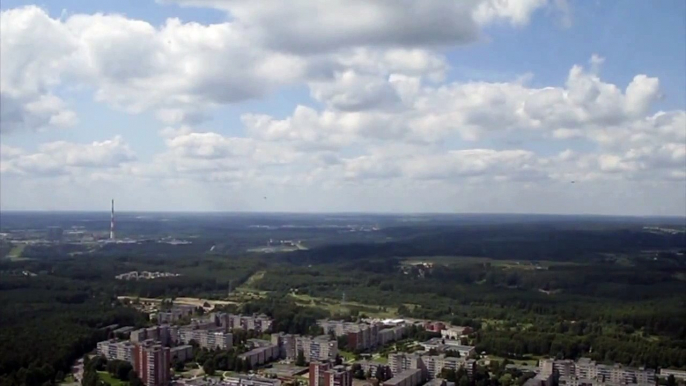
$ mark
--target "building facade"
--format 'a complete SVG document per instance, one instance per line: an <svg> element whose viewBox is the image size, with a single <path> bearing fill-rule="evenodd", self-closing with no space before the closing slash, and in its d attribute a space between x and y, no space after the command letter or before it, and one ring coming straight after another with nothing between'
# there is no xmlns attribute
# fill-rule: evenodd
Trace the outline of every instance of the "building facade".
<svg viewBox="0 0 686 386"><path fill-rule="evenodd" d="M109 360L120 360L130 362L132 363L133 359L133 352L135 345L128 341L123 341L119 342L113 339L111 340L103 341L97 343L97 350L98 354L104 357Z"/></svg>
<svg viewBox="0 0 686 386"><path fill-rule="evenodd" d="M391 378L383 383L384 386L416 386L420 384L425 380L420 369L409 369L401 372Z"/></svg>
<svg viewBox="0 0 686 386"><path fill-rule="evenodd" d="M545 375L560 375L561 383L564 381L565 385L569 386L594 385L654 385L656 381L656 374L655 370L642 368L636 368L623 366L619 364L609 365L600 364L588 358L581 358L575 362L571 360L564 360L544 359L539 362L540 374Z"/></svg>
<svg viewBox="0 0 686 386"><path fill-rule="evenodd" d="M272 335L272 344L279 346L279 356L292 361L297 359L298 354L301 350L307 362L320 361L327 361L335 359L338 354L338 346L337 341L332 339L327 335L323 335L315 337L311 337L288 334L278 333Z"/></svg>
<svg viewBox="0 0 686 386"><path fill-rule="evenodd" d="M169 384L171 378L170 376L171 358L170 349L159 344L147 342L143 344L136 345L134 351L134 361L133 365L135 370L139 377L146 386L165 386Z"/></svg>

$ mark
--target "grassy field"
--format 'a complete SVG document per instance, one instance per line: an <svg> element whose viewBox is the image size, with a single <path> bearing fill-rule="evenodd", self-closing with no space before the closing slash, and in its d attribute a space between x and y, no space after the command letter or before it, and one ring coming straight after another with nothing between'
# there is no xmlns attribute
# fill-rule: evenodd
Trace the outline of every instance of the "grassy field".
<svg viewBox="0 0 686 386"><path fill-rule="evenodd" d="M342 302L338 300L311 296L303 294L290 294L291 297L295 299L296 303L303 306L315 307L323 309L335 314L344 314L348 313L352 310L356 310L369 316L369 317L384 318L392 318L397 316L397 308L393 307L388 307L382 308L381 306L365 304L351 301Z"/></svg>
<svg viewBox="0 0 686 386"><path fill-rule="evenodd" d="M98 375L101 380L111 385L112 386L127 386L130 384L129 383L112 377L108 372L104 371L98 371Z"/></svg>
<svg viewBox="0 0 686 386"><path fill-rule="evenodd" d="M538 364L538 360L542 357L538 356L531 355L527 356L530 359L513 359L507 358L507 360L517 365L524 365L535 366ZM493 361L497 361L501 362L506 358L493 355L486 355L484 359Z"/></svg>
<svg viewBox="0 0 686 386"><path fill-rule="evenodd" d="M25 244L15 244L8 254L6 256L7 259L14 261L28 260L30 259L26 258L22 257L22 255L23 251L26 246Z"/></svg>

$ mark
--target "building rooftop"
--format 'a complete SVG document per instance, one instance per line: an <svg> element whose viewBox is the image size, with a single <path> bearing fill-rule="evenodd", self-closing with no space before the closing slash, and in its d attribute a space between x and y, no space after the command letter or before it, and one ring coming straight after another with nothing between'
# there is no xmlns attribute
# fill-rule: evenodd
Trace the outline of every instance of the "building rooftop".
<svg viewBox="0 0 686 386"><path fill-rule="evenodd" d="M397 385L401 383L407 378L416 375L417 373L421 373L421 369L410 369L403 371L398 374L392 378L384 382L385 383L382 384L391 386L393 385Z"/></svg>

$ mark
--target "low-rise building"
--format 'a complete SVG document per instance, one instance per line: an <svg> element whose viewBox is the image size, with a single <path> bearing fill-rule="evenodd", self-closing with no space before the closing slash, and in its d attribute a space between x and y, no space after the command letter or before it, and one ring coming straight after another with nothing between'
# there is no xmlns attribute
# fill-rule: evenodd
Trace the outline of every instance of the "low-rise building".
<svg viewBox="0 0 686 386"><path fill-rule="evenodd" d="M282 382L278 379L265 378L254 376L246 376L238 375L240 376L229 377L225 377L222 381L217 384L217 386L281 386Z"/></svg>
<svg viewBox="0 0 686 386"><path fill-rule="evenodd" d="M451 326L441 331L441 337L445 339L451 339L456 340L465 335L471 334L472 330L470 327L458 326Z"/></svg>
<svg viewBox="0 0 686 386"><path fill-rule="evenodd" d="M423 382L424 379L422 373L421 369L409 369L401 372L383 383L384 386L416 386Z"/></svg>
<svg viewBox="0 0 686 386"><path fill-rule="evenodd" d="M461 357L467 357L475 353L476 351L474 346L461 345L460 341L447 339L437 338L433 338L429 340L421 343L425 350L436 350L439 352L453 351L458 352Z"/></svg>

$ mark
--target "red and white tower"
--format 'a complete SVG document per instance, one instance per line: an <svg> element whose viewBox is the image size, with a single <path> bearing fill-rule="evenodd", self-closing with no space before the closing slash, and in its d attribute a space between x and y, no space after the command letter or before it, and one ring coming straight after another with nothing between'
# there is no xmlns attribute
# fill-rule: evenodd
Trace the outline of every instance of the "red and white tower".
<svg viewBox="0 0 686 386"><path fill-rule="evenodd" d="M115 227L114 208L114 199L112 199L111 204L111 215L110 234L110 240L114 240L115 238Z"/></svg>

